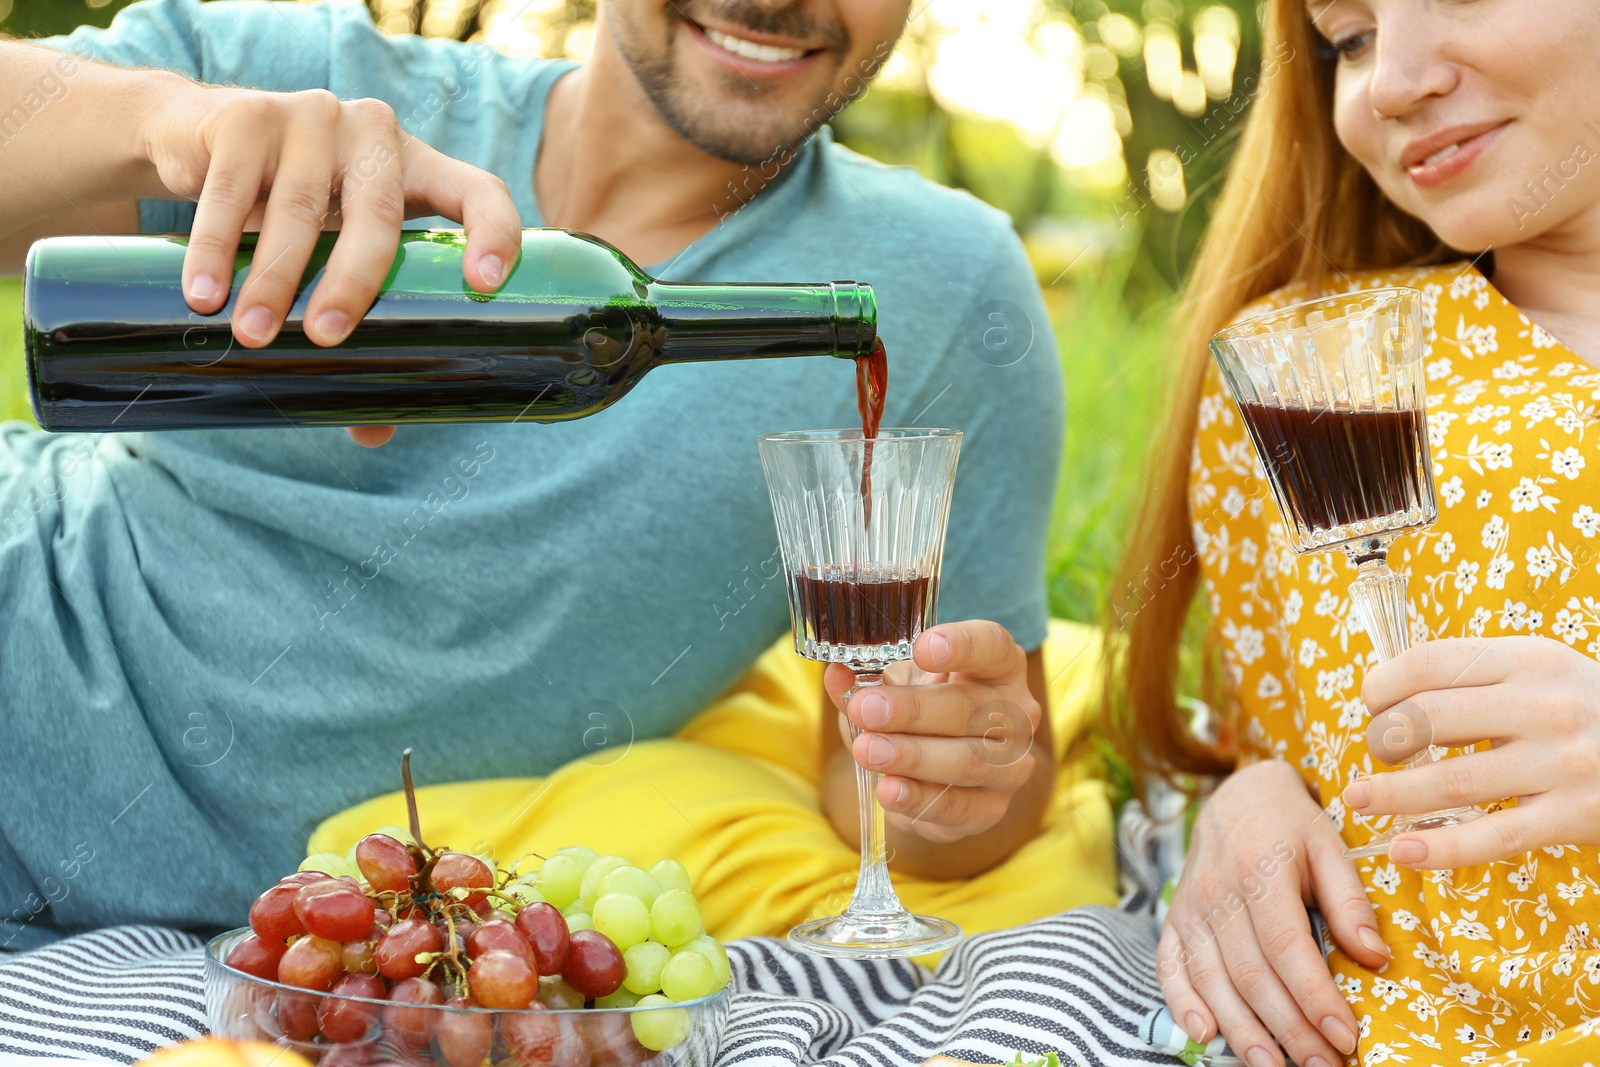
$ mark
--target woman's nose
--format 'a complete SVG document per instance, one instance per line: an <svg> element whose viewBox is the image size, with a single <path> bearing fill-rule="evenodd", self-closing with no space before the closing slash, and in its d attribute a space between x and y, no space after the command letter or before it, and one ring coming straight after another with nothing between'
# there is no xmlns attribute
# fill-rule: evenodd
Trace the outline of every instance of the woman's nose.
<svg viewBox="0 0 1600 1067"><path fill-rule="evenodd" d="M1375 59L1369 87L1370 104L1378 118L1400 118L1410 113L1429 99L1447 95L1460 81L1460 68L1448 55L1445 41L1427 10L1432 5L1415 5L1419 10L1409 18L1398 14L1379 25L1375 38Z"/></svg>

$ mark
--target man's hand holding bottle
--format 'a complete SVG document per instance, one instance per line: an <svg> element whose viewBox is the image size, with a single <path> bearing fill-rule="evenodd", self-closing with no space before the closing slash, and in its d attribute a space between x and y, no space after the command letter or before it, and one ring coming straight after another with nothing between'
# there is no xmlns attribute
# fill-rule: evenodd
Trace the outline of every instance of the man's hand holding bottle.
<svg viewBox="0 0 1600 1067"><path fill-rule="evenodd" d="M167 72L122 70L16 42L0 42L0 89L23 89L64 62L75 64L74 90L51 105L62 110L32 135L50 140L51 152L10 152L0 189L0 232L13 234L56 216L79 216L65 231L81 230L85 208L143 198L180 198L198 201L183 273L185 300L199 314L216 314L227 302L241 234L258 228L257 251L232 313L232 331L239 344L256 349L272 342L288 314L318 235L327 228L341 232L305 312L305 333L316 345L334 345L345 339L373 302L392 264L405 218L438 215L463 224L468 244L462 272L469 287L491 293L503 282L520 251L522 220L506 186L498 177L442 154L403 132L389 106L377 100L342 101L326 90L284 93L204 86ZM349 431L363 445L383 444L393 427L359 427Z"/></svg>

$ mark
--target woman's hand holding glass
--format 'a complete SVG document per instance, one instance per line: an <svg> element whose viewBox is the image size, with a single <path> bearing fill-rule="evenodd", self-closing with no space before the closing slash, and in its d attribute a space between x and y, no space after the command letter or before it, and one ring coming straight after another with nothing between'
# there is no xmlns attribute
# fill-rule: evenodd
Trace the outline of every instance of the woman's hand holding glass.
<svg viewBox="0 0 1600 1067"><path fill-rule="evenodd" d="M1458 749L1491 740L1493 747L1418 767L1358 778L1342 794L1347 806L1365 815L1411 813L1460 804L1489 804L1514 796L1519 802L1468 824L1405 834L1391 842L1389 855L1396 863L1415 868L1446 869L1506 859L1546 846L1600 845L1600 663L1565 644L1542 637L1515 636L1483 639L1442 639L1421 644L1369 671L1362 696L1374 717L1368 728L1368 744L1377 758L1395 764L1429 744Z"/></svg>
<svg viewBox="0 0 1600 1067"><path fill-rule="evenodd" d="M1194 826L1187 858L1157 949L1157 973L1167 1005L1186 1032L1197 1041L1207 1042L1220 1030L1234 1051L1253 1067L1284 1067L1279 1045L1302 1067L1334 1067L1356 1048L1356 1019L1332 977L1313 935L1307 908L1319 908L1338 946L1364 966L1379 968L1389 959L1373 917L1373 909L1352 862L1343 856L1344 842L1294 769L1279 761L1263 761L1235 771L1204 803Z"/></svg>

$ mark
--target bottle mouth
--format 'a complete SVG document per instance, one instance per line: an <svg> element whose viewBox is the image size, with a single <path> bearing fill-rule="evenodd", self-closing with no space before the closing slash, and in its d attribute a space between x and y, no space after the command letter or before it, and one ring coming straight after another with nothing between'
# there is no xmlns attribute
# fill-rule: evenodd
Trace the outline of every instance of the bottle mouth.
<svg viewBox="0 0 1600 1067"><path fill-rule="evenodd" d="M875 293L870 284L851 281L836 281L831 284L835 304L834 319L836 334L836 355L853 358L870 354L877 344L876 318L877 308Z"/></svg>

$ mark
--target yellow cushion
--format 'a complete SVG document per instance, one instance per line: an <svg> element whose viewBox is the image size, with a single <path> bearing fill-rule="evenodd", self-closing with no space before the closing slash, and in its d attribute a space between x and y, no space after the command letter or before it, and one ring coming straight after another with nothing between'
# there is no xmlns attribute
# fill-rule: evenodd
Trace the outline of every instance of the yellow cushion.
<svg viewBox="0 0 1600 1067"><path fill-rule="evenodd" d="M720 938L781 934L800 921L837 912L847 900L858 870L859 854L841 841L819 809L818 792L822 666L797 657L787 637L763 655L742 680L672 738L601 749L544 777L476 781L421 788L417 794L424 837L432 844L494 855L504 865L530 852L546 855L563 846L581 844L646 865L671 855L685 864L694 882L709 932ZM894 884L908 908L952 919L971 934L1006 927L1079 905L1115 903L1116 870L1109 788L1087 731L1094 717L1099 636L1089 627L1055 620L1045 647L1058 766L1055 798L1040 833L1000 866L971 879L940 882L896 874ZM337 814L315 829L308 851L341 853L378 826L407 823L403 796L394 792Z"/></svg>

